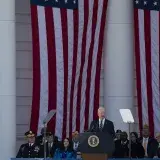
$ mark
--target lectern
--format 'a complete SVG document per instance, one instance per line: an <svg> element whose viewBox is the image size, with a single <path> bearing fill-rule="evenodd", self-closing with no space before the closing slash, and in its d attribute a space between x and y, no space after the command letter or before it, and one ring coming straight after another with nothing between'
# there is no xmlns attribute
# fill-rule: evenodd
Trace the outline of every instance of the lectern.
<svg viewBox="0 0 160 160"><path fill-rule="evenodd" d="M114 149L115 147L113 138L107 133L99 132L84 132L86 133L81 133L79 136L79 140L80 144L79 145L79 149L82 155L82 158L85 160L107 160L107 159L114 151Z"/></svg>

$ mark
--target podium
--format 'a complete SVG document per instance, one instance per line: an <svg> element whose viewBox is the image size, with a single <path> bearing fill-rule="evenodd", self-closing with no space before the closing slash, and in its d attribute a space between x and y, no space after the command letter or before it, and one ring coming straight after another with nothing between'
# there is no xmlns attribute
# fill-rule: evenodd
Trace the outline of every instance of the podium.
<svg viewBox="0 0 160 160"><path fill-rule="evenodd" d="M79 136L79 140L80 144L79 145L79 149L82 155L82 159L87 160L107 160L107 158L111 156L114 151L114 149L115 147L113 138L107 133L99 132L84 132L86 133L81 133Z"/></svg>

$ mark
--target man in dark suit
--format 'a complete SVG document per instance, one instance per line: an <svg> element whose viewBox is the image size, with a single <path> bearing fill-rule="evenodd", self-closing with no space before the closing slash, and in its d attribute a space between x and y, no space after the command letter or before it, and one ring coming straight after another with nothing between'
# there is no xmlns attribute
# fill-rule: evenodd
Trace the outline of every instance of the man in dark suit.
<svg viewBox="0 0 160 160"><path fill-rule="evenodd" d="M79 145L79 135L78 131L76 131L72 133L72 141L73 149L76 153L77 152Z"/></svg>
<svg viewBox="0 0 160 160"><path fill-rule="evenodd" d="M60 142L58 141L58 137L53 135L52 132L48 132L47 135L47 147L49 152L49 156L47 157L51 157L49 158L54 157L54 152L55 154L56 149L60 147Z"/></svg>
<svg viewBox="0 0 160 160"><path fill-rule="evenodd" d="M36 137L36 143L40 145L43 143L44 132L44 128L41 129L41 134L40 135Z"/></svg>
<svg viewBox="0 0 160 160"><path fill-rule="evenodd" d="M72 133L72 143L73 149L77 156L76 155L76 159L81 159L81 153L79 149L80 144L79 139L79 133L80 132L76 131Z"/></svg>
<svg viewBox="0 0 160 160"><path fill-rule="evenodd" d="M150 136L149 127L148 125L144 125L142 133L142 137L139 138L139 141L142 145L145 151L145 157L152 158L155 156L156 156L157 152L156 154L158 142L157 143L156 139Z"/></svg>
<svg viewBox="0 0 160 160"><path fill-rule="evenodd" d="M51 131L50 133L49 130L46 134L47 138L46 136L46 156L51 158L52 157L53 157L56 150L56 149L60 147L60 142L58 141L58 137L53 135ZM40 158L44 158L44 138L43 141L40 145Z"/></svg>
<svg viewBox="0 0 160 160"><path fill-rule="evenodd" d="M114 139L115 135L115 132L113 122L106 119L105 116L105 111L104 107L100 107L98 110L98 117L100 117L96 120L94 120L91 122L89 131L92 132L104 132L109 133Z"/></svg>

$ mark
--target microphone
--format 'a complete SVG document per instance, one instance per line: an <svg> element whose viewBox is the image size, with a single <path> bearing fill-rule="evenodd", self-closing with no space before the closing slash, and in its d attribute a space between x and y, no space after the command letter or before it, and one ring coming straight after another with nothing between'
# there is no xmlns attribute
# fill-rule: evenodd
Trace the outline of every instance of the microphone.
<svg viewBox="0 0 160 160"><path fill-rule="evenodd" d="M99 124L98 126L99 120L97 124L96 122L96 131L100 130L99 129Z"/></svg>
<svg viewBox="0 0 160 160"><path fill-rule="evenodd" d="M94 123L93 124L90 131L93 132L97 132L99 127L97 123L96 122Z"/></svg>
<svg viewBox="0 0 160 160"><path fill-rule="evenodd" d="M93 124L90 131L90 132L94 132L94 128L95 128Z"/></svg>

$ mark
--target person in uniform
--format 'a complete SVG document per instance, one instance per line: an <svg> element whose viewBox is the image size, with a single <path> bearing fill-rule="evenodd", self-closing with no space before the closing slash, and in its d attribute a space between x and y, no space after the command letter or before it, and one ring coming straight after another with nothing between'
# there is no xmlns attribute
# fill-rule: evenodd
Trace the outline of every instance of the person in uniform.
<svg viewBox="0 0 160 160"><path fill-rule="evenodd" d="M38 146L35 142L35 133L33 131L29 131L25 133L25 135L27 139L28 143L24 144L21 145L16 157L17 158L39 158L40 156L40 149L39 144Z"/></svg>

